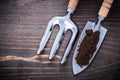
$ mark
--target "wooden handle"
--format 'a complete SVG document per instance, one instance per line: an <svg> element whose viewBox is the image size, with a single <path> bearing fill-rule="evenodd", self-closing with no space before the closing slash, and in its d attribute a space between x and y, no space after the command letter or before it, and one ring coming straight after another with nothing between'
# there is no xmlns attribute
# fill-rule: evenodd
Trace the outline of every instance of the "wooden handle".
<svg viewBox="0 0 120 80"><path fill-rule="evenodd" d="M73 9L71 10L75 11L78 4L79 0L70 0L68 6L68 8Z"/></svg>
<svg viewBox="0 0 120 80"><path fill-rule="evenodd" d="M113 0L104 0L104 2L103 2L98 14L98 15L103 17L106 18L110 9L113 2Z"/></svg>

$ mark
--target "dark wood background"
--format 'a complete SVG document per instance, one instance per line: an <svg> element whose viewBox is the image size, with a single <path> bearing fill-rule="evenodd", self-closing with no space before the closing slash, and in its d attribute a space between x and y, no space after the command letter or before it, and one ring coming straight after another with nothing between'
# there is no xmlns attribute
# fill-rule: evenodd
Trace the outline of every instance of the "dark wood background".
<svg viewBox="0 0 120 80"><path fill-rule="evenodd" d="M0 80L120 80L120 0L114 0L114 2L111 11L110 10L108 17L104 20L105 21L101 24L108 29L108 31L104 41L99 51L92 64L85 70L81 73L75 76L73 75L72 68L72 57L77 41L76 41L74 46L70 54L66 63L62 65L61 66L60 61L67 43L70 37L70 30L66 35L66 36L63 41L61 46L53 60L48 60L48 56L54 40L57 32L58 32L59 28L57 27L55 28L49 41L42 54L40 55L36 55L39 43L41 40L44 31L48 22L52 17L57 16L62 16L66 15L66 10L68 2L68 0L0 0ZM97 17L98 12L103 0L80 0L79 4L76 11L75 12L72 16L72 20L75 22L79 29L79 36L81 32L87 21L97 21Z"/></svg>

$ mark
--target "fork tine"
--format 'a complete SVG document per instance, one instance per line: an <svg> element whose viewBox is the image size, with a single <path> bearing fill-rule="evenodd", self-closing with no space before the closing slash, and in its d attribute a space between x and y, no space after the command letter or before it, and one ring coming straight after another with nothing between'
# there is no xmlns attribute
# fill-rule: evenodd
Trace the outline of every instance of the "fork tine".
<svg viewBox="0 0 120 80"><path fill-rule="evenodd" d="M73 44L76 37L77 33L78 32L76 28L70 30L72 30L72 36L70 41L69 42L64 54L62 60L61 59L61 64L63 64L65 62L68 55L69 54Z"/></svg>
<svg viewBox="0 0 120 80"><path fill-rule="evenodd" d="M40 54L43 50L48 40L49 39L54 26L52 23L52 19L48 24L48 25L42 39L39 45L39 50L38 48L37 54Z"/></svg>
<svg viewBox="0 0 120 80"><path fill-rule="evenodd" d="M62 40L64 36L64 28L61 27L56 37L53 45L50 53L49 59L52 59L54 56L59 47Z"/></svg>

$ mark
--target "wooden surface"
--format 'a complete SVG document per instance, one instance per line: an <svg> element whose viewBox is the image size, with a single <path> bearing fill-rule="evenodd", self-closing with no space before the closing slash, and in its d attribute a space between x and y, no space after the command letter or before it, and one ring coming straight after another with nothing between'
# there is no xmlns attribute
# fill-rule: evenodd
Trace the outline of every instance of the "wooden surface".
<svg viewBox="0 0 120 80"><path fill-rule="evenodd" d="M67 43L70 37L70 31L68 31L65 38L62 43L62 44L55 57L52 61L48 60L48 56L54 40L57 32L58 32L59 28L57 27L55 28L49 41L43 52L44 53L40 55L36 55L39 43L41 40L44 31L48 22L52 17L57 16L64 16L66 13L66 9L68 2L68 0L0 0L0 80L120 80L120 0L113 0L115 1L108 16L104 21L102 25L108 29L108 31L104 41L99 51L92 64L85 70L81 73L75 76L73 76L72 67L72 57L77 41L76 41L74 46L70 54L66 63L62 65L61 66L60 61ZM100 7L102 3L102 0L80 0L79 6L77 8L76 12L72 16L72 20L75 22L79 29L79 36L81 32L87 21L97 21L97 15Z"/></svg>

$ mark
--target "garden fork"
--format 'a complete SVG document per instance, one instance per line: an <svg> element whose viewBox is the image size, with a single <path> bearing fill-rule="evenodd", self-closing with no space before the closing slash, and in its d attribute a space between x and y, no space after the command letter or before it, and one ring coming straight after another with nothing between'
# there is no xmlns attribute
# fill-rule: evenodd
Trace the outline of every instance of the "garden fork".
<svg viewBox="0 0 120 80"><path fill-rule="evenodd" d="M45 32L41 41L39 45L39 50L38 48L37 54L40 54L43 50L47 42L50 37L51 33L53 30L55 26L55 25L59 25L60 29L57 35L51 50L50 54L49 59L52 59L57 51L60 45L60 44L64 37L66 32L68 31L66 30L70 30L72 31L72 35L70 40L64 53L63 57L61 61L61 65L62 64L65 62L68 55L69 54L73 44L75 40L76 36L78 32L78 29L75 24L71 21L70 17L73 12L74 12L79 1L80 0L70 0L68 6L67 13L68 11L67 15L63 16L65 17L60 17L58 16L51 19L48 24Z"/></svg>

